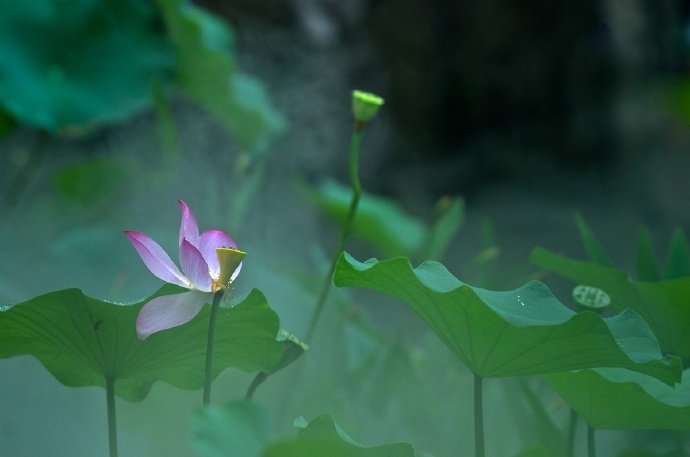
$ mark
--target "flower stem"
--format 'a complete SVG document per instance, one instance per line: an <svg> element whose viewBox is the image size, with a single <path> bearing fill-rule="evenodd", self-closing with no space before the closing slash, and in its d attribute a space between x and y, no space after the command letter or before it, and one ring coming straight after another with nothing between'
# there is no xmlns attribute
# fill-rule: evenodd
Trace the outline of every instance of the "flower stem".
<svg viewBox="0 0 690 457"><path fill-rule="evenodd" d="M567 457L574 457L575 438L577 425L577 413L571 406L570 410L567 443Z"/></svg>
<svg viewBox="0 0 690 457"><path fill-rule="evenodd" d="M106 390L107 412L107 417L109 441L109 457L118 457L117 436L116 414L115 405L115 398L114 379L108 375L106 378Z"/></svg>
<svg viewBox="0 0 690 457"><path fill-rule="evenodd" d="M595 434L595 429L589 425L587 427L587 439L588 457L596 457Z"/></svg>
<svg viewBox="0 0 690 457"><path fill-rule="evenodd" d="M219 290L215 294L213 299L209 321L205 367L203 396L203 405L206 406L210 403L212 376L212 367L213 351L215 330L216 324L217 314L221 299L223 295L223 290Z"/></svg>
<svg viewBox="0 0 690 457"><path fill-rule="evenodd" d="M21 166L17 173L12 179L6 189L4 195L0 196L0 208L5 208L9 209L15 206L21 195L36 173L45 156L45 153L50 141L50 137L48 133L40 129L36 134L34 142L29 151L27 160Z"/></svg>
<svg viewBox="0 0 690 457"><path fill-rule="evenodd" d="M353 192L348 212L344 222L338 243L332 259L328 273L324 280L320 293L305 336L305 342L309 342L313 336L315 328L324 306L331 288L334 273L339 255L343 251L345 243L349 235L359 202L361 195L361 185L359 177L359 156L362 138L365 124L357 122L354 127L350 147L350 179Z"/></svg>
<svg viewBox="0 0 690 457"><path fill-rule="evenodd" d="M475 457L485 457L484 429L483 416L483 377L482 377L474 373L474 416L475 448Z"/></svg>

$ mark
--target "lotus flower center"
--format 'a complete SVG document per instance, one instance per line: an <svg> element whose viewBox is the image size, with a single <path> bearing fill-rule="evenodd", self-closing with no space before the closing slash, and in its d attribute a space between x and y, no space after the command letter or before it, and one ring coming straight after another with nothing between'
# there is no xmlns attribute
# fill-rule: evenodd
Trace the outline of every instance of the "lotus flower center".
<svg viewBox="0 0 690 457"><path fill-rule="evenodd" d="M222 283L221 282L219 277L215 277L217 278L212 278L211 291L214 293L226 287L226 285Z"/></svg>

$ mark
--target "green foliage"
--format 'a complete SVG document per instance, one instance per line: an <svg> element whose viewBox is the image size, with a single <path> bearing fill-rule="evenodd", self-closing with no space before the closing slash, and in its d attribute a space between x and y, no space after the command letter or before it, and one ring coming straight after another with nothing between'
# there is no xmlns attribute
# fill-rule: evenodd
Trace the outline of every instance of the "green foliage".
<svg viewBox="0 0 690 457"><path fill-rule="evenodd" d="M54 132L81 131L94 125L119 122L144 109L150 104L151 82L154 78L169 83L173 77L174 55L171 46L159 32L156 22L157 12L151 3L137 0L77 0L67 5L61 0L17 2L13 0L0 0L0 89L0 106L22 123Z"/></svg>
<svg viewBox="0 0 690 457"><path fill-rule="evenodd" d="M611 266L612 262L599 242L593 232L586 223L581 215L579 213L575 216L578 232L587 252L589 259L594 263L605 266Z"/></svg>
<svg viewBox="0 0 690 457"><path fill-rule="evenodd" d="M561 395L591 427L599 429L661 429L686 430L690 428L690 371L684 371L682 382L673 388L651 377L623 369L609 368L599 368L569 372L548 374L545 378L551 387Z"/></svg>
<svg viewBox="0 0 690 457"><path fill-rule="evenodd" d="M242 146L253 152L264 152L278 134L284 130L285 122L280 114L273 109L262 85L250 76L238 72L232 55L234 38L230 30L221 20L184 0L158 0L157 2L167 27L171 40L177 51L177 77L179 85L190 97L214 115L232 132Z"/></svg>
<svg viewBox="0 0 690 457"><path fill-rule="evenodd" d="M14 130L16 126L16 120L12 116L2 109L0 109L0 140L1 140L10 135Z"/></svg>
<svg viewBox="0 0 690 457"><path fill-rule="evenodd" d="M654 251L649 230L645 227L640 229L638 237L636 257L636 262L637 278L641 281L657 281L661 278L655 258Z"/></svg>
<svg viewBox="0 0 690 457"><path fill-rule="evenodd" d="M370 447L364 447L353 440L327 415L322 415L309 422L300 417L294 423L300 429L296 437L270 442L266 414L258 407L247 402L236 402L220 407L210 407L199 411L193 421L193 433L192 445L198 457L240 456L245 457L388 457L416 457L410 444L399 443Z"/></svg>
<svg viewBox="0 0 690 457"><path fill-rule="evenodd" d="M463 283L456 278L439 262L425 262L414 270L406 258L398 258L382 261L371 259L363 263L343 252L338 262L334 278L337 287L350 286L370 288L401 299L416 311L446 344L474 373L483 377L495 377L539 374L591 367L623 367L650 375L672 385L680 376L680 360L674 357L663 359L652 331L638 315L628 310L606 320L591 312L575 313L559 302L543 284L533 281L513 291L499 292L476 288Z"/></svg>
<svg viewBox="0 0 690 457"><path fill-rule="evenodd" d="M325 456L334 457L415 457L414 449L408 444L404 443L387 444L371 447L364 447L353 440L327 415L323 415L316 418L304 426L299 432L296 438L276 443L267 447L261 457L321 457Z"/></svg>
<svg viewBox="0 0 690 457"><path fill-rule="evenodd" d="M669 279L690 276L690 248L682 230L676 229L673 234L668 248L666 265L663 274L663 279ZM636 254L636 264L637 276L640 281L657 281L662 278L656 263L650 232L646 227L642 227L639 231ZM576 214L575 218L581 240L587 252L590 262L612 268L613 264L591 229L587 225L580 214Z"/></svg>
<svg viewBox="0 0 690 457"><path fill-rule="evenodd" d="M54 133L81 134L95 127L124 121L155 103L159 116L159 125L165 148L172 151L177 147L172 120L164 104L165 92L178 85L196 102L216 116L234 135L242 146L253 152L264 152L284 127L284 120L271 105L264 87L255 79L237 71L233 60L232 35L229 27L216 17L184 0L160 0L156 2L133 0L74 0L67 8L62 0L28 1L0 0L0 111L0 138L13 128L13 120ZM168 37L161 28L161 17L167 28Z"/></svg>
<svg viewBox="0 0 690 457"><path fill-rule="evenodd" d="M106 377L114 379L116 394L129 401L139 401L145 398L154 382L163 381L182 389L197 389L202 388L210 306L206 307L188 324L157 333L142 341L137 338L135 330L136 317L143 304L153 297L176 292L180 289L173 286L165 286L151 297L133 305L114 304L85 296L79 289L68 289L46 294L3 309L0 313L0 358L28 355L34 356L62 383L69 386L104 386ZM254 290L235 307L219 309L214 356L214 377L228 367L235 367L247 372L270 371L280 359L282 346L276 339L279 324L278 317L258 290Z"/></svg>
<svg viewBox="0 0 690 457"><path fill-rule="evenodd" d="M294 363L298 359L308 350L309 346L300 340L294 335L285 330L281 329L277 338L283 345L282 355L278 363L273 366L271 370L266 371L262 371L256 375L251 384L247 395L250 399L257 387L263 383L270 376Z"/></svg>
<svg viewBox="0 0 690 457"><path fill-rule="evenodd" d="M106 200L112 201L123 189L122 183L131 175L132 165L115 158L96 158L87 160L63 168L56 173L55 180L55 186L62 195L84 206L88 206Z"/></svg>
<svg viewBox="0 0 690 457"><path fill-rule="evenodd" d="M673 233L667 256L667 261L664 273L666 278L669 279L685 277L690 277L690 249L684 234L681 230L677 229Z"/></svg>
<svg viewBox="0 0 690 457"><path fill-rule="evenodd" d="M442 260L450 243L461 227L464 221L464 201L460 198L443 197L437 204L435 208L435 212L436 218L432 226L428 229L427 239L424 246L420 246L417 252L417 257L423 257L429 259Z"/></svg>
<svg viewBox="0 0 690 457"><path fill-rule="evenodd" d="M546 447L541 445L533 445L519 453L514 457L557 457L563 454L554 454L553 451Z"/></svg>
<svg viewBox="0 0 690 457"><path fill-rule="evenodd" d="M395 256L402 255L413 256L422 255L441 260L448 245L461 226L464 215L463 201L459 198L445 199L438 205L436 222L430 226L403 211L395 201L383 197L363 192L351 231L353 236L366 242L377 249L385 256ZM339 224L343 224L348 212L352 192L350 188L339 184L331 180L325 180L316 188L303 186L305 192L313 204Z"/></svg>
<svg viewBox="0 0 690 457"><path fill-rule="evenodd" d="M152 89L152 93L154 108L156 116L156 129L160 144L166 161L166 165L169 167L175 162L179 154L180 148L180 140L172 112L169 99L160 83L154 82Z"/></svg>
<svg viewBox="0 0 690 457"><path fill-rule="evenodd" d="M662 351L679 356L685 361L690 360L690 340L687 333L690 328L690 277L654 282L640 282L632 281L625 272L588 262L573 260L541 248L535 248L529 258L534 264L557 273L579 284L583 284L601 289L611 297L611 307L619 312L629 308L640 314L649 324L660 342Z"/></svg>
<svg viewBox="0 0 690 457"><path fill-rule="evenodd" d="M556 422L553 413L547 408L540 392L536 392L530 384L535 379L521 378L517 380L522 395L518 396L511 393L511 397L523 399L525 404L520 404L519 414L527 420L517 422L517 426L523 429L521 435L528 437L528 442L535 442L541 444L525 451L526 455L537 452L536 455L545 450L549 452L548 456L555 457L563 456L568 445L566 434ZM542 382L540 387L547 388ZM508 387L512 387L509 383Z"/></svg>
<svg viewBox="0 0 690 457"><path fill-rule="evenodd" d="M211 406L199 410L194 417L192 423L193 436L191 442L192 447L198 457L224 457L228 456L259 457L262 447L270 440L268 415L261 408L245 401L235 402L222 406Z"/></svg>

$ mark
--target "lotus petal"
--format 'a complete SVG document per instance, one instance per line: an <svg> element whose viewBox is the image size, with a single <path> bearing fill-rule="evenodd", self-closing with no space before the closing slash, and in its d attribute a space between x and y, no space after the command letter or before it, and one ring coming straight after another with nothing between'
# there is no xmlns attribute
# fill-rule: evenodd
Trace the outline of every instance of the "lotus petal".
<svg viewBox="0 0 690 457"><path fill-rule="evenodd" d="M194 287L194 288L204 292L211 292L212 279L209 273L209 267L198 249L185 239L180 248L180 261L183 271Z"/></svg>
<svg viewBox="0 0 690 457"><path fill-rule="evenodd" d="M125 231L124 233L130 240L148 269L157 277L166 282L178 285L186 288L190 288L191 284L180 271L164 250L154 241L142 232L134 231Z"/></svg>
<svg viewBox="0 0 690 457"><path fill-rule="evenodd" d="M198 247L209 268L210 273L213 278L218 278L220 274L220 268L216 252L216 248L222 247L237 248L236 242L226 233L220 230L212 230L214 229L205 231L201 234Z"/></svg>
<svg viewBox="0 0 690 457"><path fill-rule="evenodd" d="M186 323L195 317L200 311L205 303L211 300L213 294L199 291L190 291L185 293L161 296L153 299L144 305L137 316L136 327L138 337L143 340L154 333L181 325Z"/></svg>
<svg viewBox="0 0 690 457"><path fill-rule="evenodd" d="M193 245L197 247L199 246L199 231L197 222L191 210L183 200L178 200L182 215L181 224L179 234L179 246L181 247L184 239L186 239Z"/></svg>

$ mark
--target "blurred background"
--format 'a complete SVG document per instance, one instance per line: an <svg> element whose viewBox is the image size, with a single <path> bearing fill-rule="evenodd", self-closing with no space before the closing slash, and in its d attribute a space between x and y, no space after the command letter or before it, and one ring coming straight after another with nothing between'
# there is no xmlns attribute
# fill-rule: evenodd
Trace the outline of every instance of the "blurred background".
<svg viewBox="0 0 690 457"><path fill-rule="evenodd" d="M78 286L91 296L125 302L141 299L161 285L145 268L121 231L142 230L174 254L179 220L176 199L184 199L194 210L201 227L228 230L249 254L236 289L241 293L259 287L280 315L282 326L299 335L304 332L338 232L329 209L328 185L347 185L351 89L369 90L386 98L384 109L366 130L361 159L362 186L404 214L399 246L372 246L365 233L347 246L359 258L400 254L424 261L424 248L404 239L431 226L451 197L464 202L457 233L435 257L465 282L491 288L510 288L537 274L526 260L535 245L584 258L573 216L579 211L622 269L632 267L638 227L648 225L661 260L673 228L690 229L690 2L678 0L551 0L469 2L462 0L208 0L204 1L0 0L0 303L16 303L51 290ZM333 296L297 384L289 371L270 379L256 397L271 410L277 434L291 432L292 418L328 412L359 440L371 444L402 440L436 456L471 453L470 375L409 310L378 296L338 291ZM105 456L105 403L102 390L62 387L31 357L0 361L0 454L15 457L44 455ZM158 384L144 404L118 403L122 455L190 456L188 422L200 395ZM513 455L536 438L517 421L525 405L513 395L518 381L488 382L487 431L495 455ZM229 372L219 379L214 396L230 399L241 396L252 377ZM539 383L534 385L557 422L566 420L567 408ZM617 450L624 432L602 433L602 449Z"/></svg>

